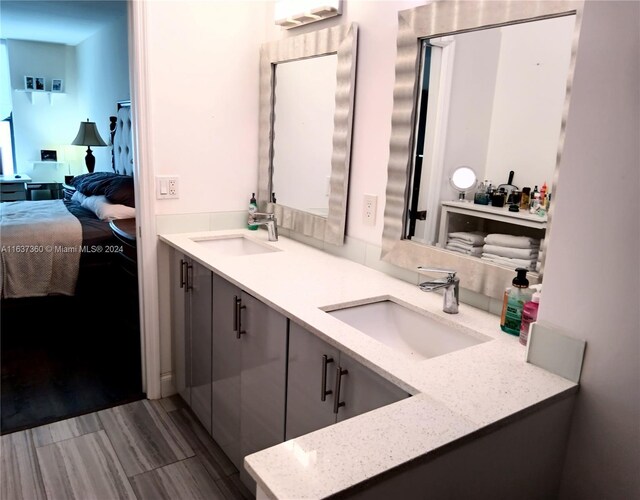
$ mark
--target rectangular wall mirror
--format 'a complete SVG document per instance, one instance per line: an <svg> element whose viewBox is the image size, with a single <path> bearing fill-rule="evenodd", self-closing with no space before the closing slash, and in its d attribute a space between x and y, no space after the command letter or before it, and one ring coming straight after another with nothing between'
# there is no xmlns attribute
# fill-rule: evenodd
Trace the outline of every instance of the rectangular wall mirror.
<svg viewBox="0 0 640 500"><path fill-rule="evenodd" d="M357 48L357 24L338 26L264 44L261 49L259 159L259 202L261 211L273 211L281 228L334 245L342 245L344 241L351 146Z"/></svg>
<svg viewBox="0 0 640 500"><path fill-rule="evenodd" d="M557 169L560 158L577 41L581 2L565 1L540 2L498 1L477 3L443 0L399 13L398 53L383 242L383 259L414 271L418 265L440 266L457 270L464 288L499 298L518 266L529 268L531 282L541 281L544 261L544 241L548 239L550 218L545 203L533 211L520 202L523 188L540 191L544 185L554 200ZM530 238L531 248L510 248L484 242L483 235L504 235ZM470 238L481 237L472 243L461 242L455 235L461 233ZM490 186L496 192L494 200L485 195ZM455 174L468 174L458 183Z"/></svg>

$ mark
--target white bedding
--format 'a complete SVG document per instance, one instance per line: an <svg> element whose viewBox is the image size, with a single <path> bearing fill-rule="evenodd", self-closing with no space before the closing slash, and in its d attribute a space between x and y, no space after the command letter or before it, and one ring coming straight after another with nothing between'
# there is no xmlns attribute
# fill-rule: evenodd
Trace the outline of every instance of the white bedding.
<svg viewBox="0 0 640 500"><path fill-rule="evenodd" d="M67 210L62 200L0 202L0 275L0 295L4 298L15 298L41 296L55 294L74 295L78 275L82 241L82 228L79 220Z"/></svg>

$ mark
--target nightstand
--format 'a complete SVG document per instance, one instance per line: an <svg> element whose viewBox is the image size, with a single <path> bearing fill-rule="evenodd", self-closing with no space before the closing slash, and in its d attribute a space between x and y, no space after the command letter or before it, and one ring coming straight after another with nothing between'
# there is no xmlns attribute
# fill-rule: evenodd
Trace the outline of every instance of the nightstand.
<svg viewBox="0 0 640 500"><path fill-rule="evenodd" d="M62 187L63 197L65 201L66 199L68 202L76 191L76 187L66 184L67 183L62 183Z"/></svg>
<svg viewBox="0 0 640 500"><path fill-rule="evenodd" d="M26 183L32 180L28 175L0 175L0 202L17 201L27 200L27 192Z"/></svg>
<svg viewBox="0 0 640 500"><path fill-rule="evenodd" d="M137 260L136 237L136 218L128 219L117 219L110 221L109 225L117 241L115 246L119 247L117 253L119 257L121 267L126 274L137 278Z"/></svg>

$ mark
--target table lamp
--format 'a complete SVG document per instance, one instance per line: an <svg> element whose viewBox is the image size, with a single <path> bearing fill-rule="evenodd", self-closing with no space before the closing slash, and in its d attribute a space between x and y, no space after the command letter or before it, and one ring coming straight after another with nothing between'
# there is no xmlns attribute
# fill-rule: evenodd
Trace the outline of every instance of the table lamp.
<svg viewBox="0 0 640 500"><path fill-rule="evenodd" d="M81 122L78 134L71 144L79 146L87 146L85 161L86 166L89 173L93 173L95 166L95 158L90 147L91 146L107 146L107 145L100 136L95 122L90 122L88 118L86 122Z"/></svg>

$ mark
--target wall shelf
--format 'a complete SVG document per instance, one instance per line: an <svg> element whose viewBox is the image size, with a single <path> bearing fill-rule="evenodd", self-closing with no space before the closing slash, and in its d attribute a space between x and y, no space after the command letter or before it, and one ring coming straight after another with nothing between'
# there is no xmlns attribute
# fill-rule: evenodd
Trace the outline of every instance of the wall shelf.
<svg viewBox="0 0 640 500"><path fill-rule="evenodd" d="M14 89L17 92L25 93L33 106L38 98L34 98L34 94L36 95L40 94L41 95L48 95L49 104L53 105L57 97L53 97L67 94L64 92L57 92L36 90Z"/></svg>

